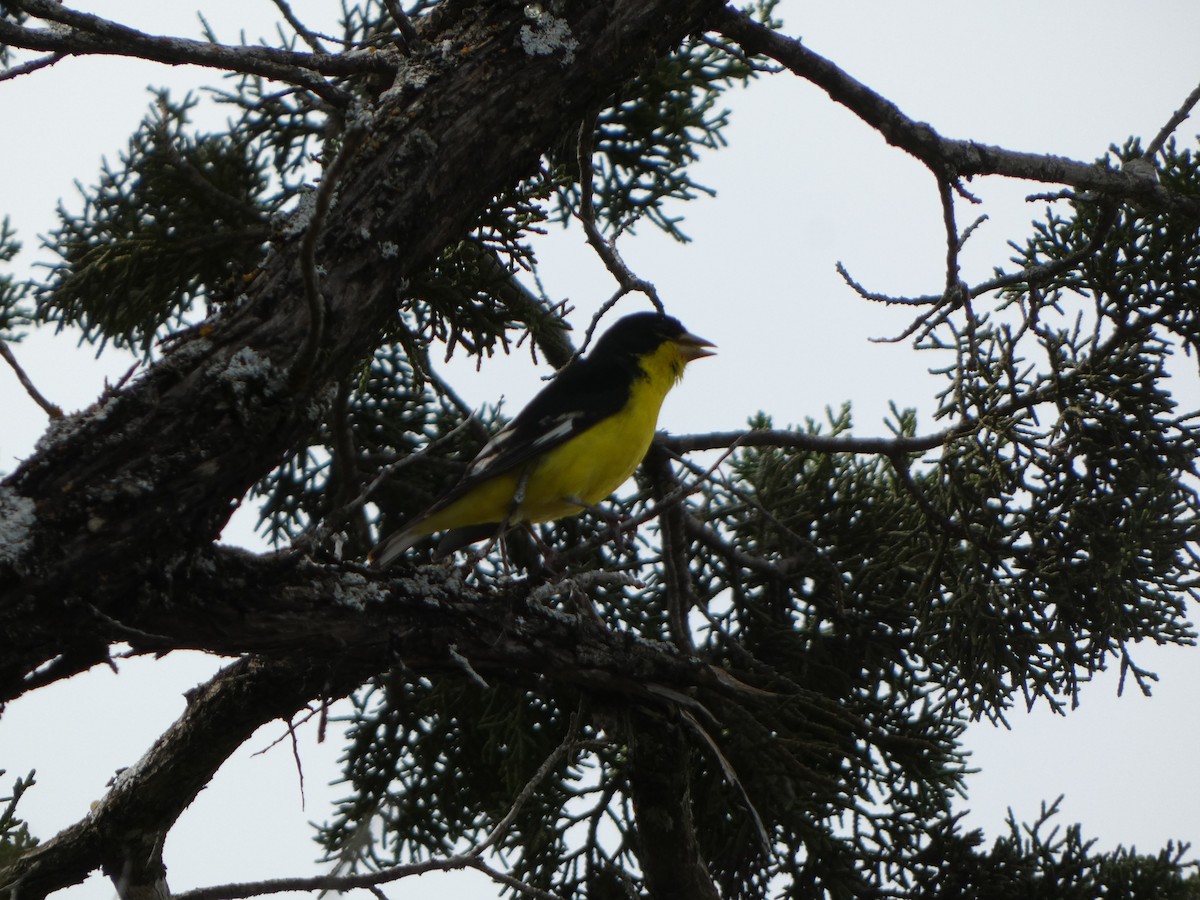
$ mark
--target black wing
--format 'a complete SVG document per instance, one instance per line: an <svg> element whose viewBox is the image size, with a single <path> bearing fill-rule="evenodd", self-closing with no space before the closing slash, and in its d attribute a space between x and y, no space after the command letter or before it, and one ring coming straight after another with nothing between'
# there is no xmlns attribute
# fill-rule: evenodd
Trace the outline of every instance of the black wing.
<svg viewBox="0 0 1200 900"><path fill-rule="evenodd" d="M622 361L608 361L585 358L572 362L555 376L506 427L492 437L468 467L461 481L427 511L422 517L443 508L458 499L478 484L496 475L513 470L556 447L621 410L630 396L634 374Z"/></svg>

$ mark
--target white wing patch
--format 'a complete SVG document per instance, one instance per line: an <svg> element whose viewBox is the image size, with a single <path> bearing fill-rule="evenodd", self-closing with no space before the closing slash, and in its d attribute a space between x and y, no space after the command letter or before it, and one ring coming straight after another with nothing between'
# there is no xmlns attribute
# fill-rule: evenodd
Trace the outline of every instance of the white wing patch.
<svg viewBox="0 0 1200 900"><path fill-rule="evenodd" d="M542 433L532 442L531 447L538 448L548 445L552 446L562 442L575 431L575 424L583 414L579 412L573 412L563 415L555 425Z"/></svg>
<svg viewBox="0 0 1200 900"><path fill-rule="evenodd" d="M466 469L464 477L474 477L486 472L505 456L518 454L526 448L514 441L518 431L510 424L493 436ZM559 416L556 422L537 435L527 446L528 451L536 451L544 447L552 447L562 443L577 432L577 423L583 416L583 412L575 411Z"/></svg>
<svg viewBox="0 0 1200 900"><path fill-rule="evenodd" d="M476 475L487 469L504 450L513 438L514 430L510 423L494 435L489 440L467 467L464 473L464 478Z"/></svg>

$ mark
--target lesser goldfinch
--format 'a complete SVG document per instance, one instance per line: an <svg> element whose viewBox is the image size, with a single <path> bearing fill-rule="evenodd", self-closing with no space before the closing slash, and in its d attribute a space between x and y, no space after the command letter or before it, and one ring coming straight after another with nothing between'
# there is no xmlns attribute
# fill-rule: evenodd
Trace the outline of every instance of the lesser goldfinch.
<svg viewBox="0 0 1200 900"><path fill-rule="evenodd" d="M577 514L606 498L631 476L650 448L664 396L681 379L686 363L714 353L712 343L688 332L676 318L652 312L624 316L603 334L586 357L576 359L561 370L508 425L491 438L467 468L459 484L400 530L383 539L368 555L373 567L384 568L425 536L448 529L435 551L439 558L518 523L547 521Z"/></svg>

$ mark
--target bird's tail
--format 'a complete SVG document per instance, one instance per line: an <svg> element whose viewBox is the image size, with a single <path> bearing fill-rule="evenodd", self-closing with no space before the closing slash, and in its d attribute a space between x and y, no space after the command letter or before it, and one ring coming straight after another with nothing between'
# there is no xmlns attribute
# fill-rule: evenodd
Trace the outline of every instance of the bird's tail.
<svg viewBox="0 0 1200 900"><path fill-rule="evenodd" d="M386 568L424 537L428 534L420 528L418 523L413 523L409 527L388 536L378 543L369 553L368 562L372 567L381 570ZM460 527L447 531L440 540L434 552L434 561L440 561L457 550L479 541L498 536L500 523L492 522Z"/></svg>
<svg viewBox="0 0 1200 900"><path fill-rule="evenodd" d="M410 527L389 535L377 544L370 552L368 556L368 564L374 568L381 570L386 568L425 535L415 532Z"/></svg>
<svg viewBox="0 0 1200 900"><path fill-rule="evenodd" d="M489 522L452 529L446 532L440 540L435 550L434 557L435 561L440 561L456 551L482 540L498 537L502 524L495 522Z"/></svg>

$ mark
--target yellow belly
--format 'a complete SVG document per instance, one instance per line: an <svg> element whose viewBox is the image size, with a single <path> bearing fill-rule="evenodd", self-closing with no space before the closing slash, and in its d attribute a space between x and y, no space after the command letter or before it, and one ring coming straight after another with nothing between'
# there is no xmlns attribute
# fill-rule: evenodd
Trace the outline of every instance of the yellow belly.
<svg viewBox="0 0 1200 900"><path fill-rule="evenodd" d="M663 358L661 372L650 368L661 361L652 358L642 364L648 377L636 380L631 398L623 410L564 443L522 470L501 474L480 484L476 489L420 523L420 533L429 534L446 529L489 523L542 522L580 513L583 508L579 501L591 507L610 495L631 476L647 452L654 435L663 399L683 368L676 350L673 358ZM513 504L521 478L525 478L523 501Z"/></svg>
<svg viewBox="0 0 1200 900"><path fill-rule="evenodd" d="M517 521L540 522L578 513L582 508L574 499L591 506L608 497L632 475L644 457L654 436L662 396L655 402L631 403L625 412L612 416L552 451L540 460L529 474L524 501L517 510Z"/></svg>

